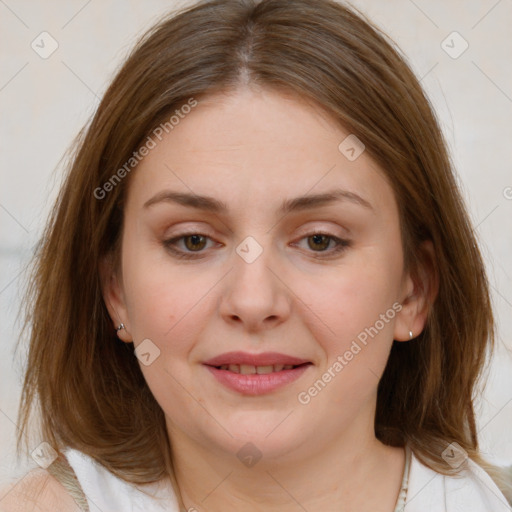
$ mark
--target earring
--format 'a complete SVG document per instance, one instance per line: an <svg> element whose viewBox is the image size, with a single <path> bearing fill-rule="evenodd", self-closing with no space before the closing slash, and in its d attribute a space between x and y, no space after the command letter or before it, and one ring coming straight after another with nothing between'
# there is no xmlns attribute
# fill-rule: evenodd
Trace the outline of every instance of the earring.
<svg viewBox="0 0 512 512"><path fill-rule="evenodd" d="M411 331L409 331L409 340L412 340L413 338L413 332Z"/></svg>
<svg viewBox="0 0 512 512"><path fill-rule="evenodd" d="M125 329L125 327L123 323L122 323L117 327L116 332L120 332L118 331Z"/></svg>

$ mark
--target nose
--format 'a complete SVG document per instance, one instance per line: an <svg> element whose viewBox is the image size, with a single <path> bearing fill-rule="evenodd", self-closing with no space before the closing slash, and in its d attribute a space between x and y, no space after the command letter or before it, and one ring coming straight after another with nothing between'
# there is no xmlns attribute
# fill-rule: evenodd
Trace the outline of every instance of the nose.
<svg viewBox="0 0 512 512"><path fill-rule="evenodd" d="M291 306L291 292L286 284L283 270L275 258L272 258L271 250L249 241L249 245L240 244L233 256L233 268L229 273L225 282L220 305L220 313L226 322L235 325L239 325L245 332L256 332L275 327L286 321L290 314Z"/></svg>

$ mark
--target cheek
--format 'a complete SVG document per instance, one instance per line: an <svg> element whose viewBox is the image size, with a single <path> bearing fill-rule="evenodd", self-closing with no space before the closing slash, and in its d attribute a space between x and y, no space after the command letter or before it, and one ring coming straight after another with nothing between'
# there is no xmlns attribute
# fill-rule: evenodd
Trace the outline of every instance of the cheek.
<svg viewBox="0 0 512 512"><path fill-rule="evenodd" d="M347 259L338 271L316 281L298 291L299 296L302 292L307 299L304 318L308 319L307 327L314 335L316 341L322 348L326 358L324 369L328 368L341 357L344 375L350 374L350 378L338 380L339 385L343 380L347 386L349 381L356 387L366 378L376 378L372 374L380 375L386 364L393 338L393 331L396 314L401 307L398 301L401 278L401 260L392 250L386 253L380 245L379 249L367 248L352 259ZM360 371L362 367L369 369L365 372Z"/></svg>
<svg viewBox="0 0 512 512"><path fill-rule="evenodd" d="M140 250L135 252L125 260L126 277L125 284L128 314L135 347L149 339L157 348L150 346L156 355L147 366L142 359L139 365L146 381L152 393L164 411L173 411L176 416L176 404L179 404L178 410L183 411L196 407L195 401L189 401L190 395L183 389L194 390L189 368L190 354L196 340L201 338L201 318L207 318L212 312L207 311L208 303L205 293L211 287L203 280L184 278L183 271L164 261L159 262L154 258ZM187 415L183 415L182 421L187 421ZM194 413L200 414L200 410L194 409Z"/></svg>
<svg viewBox="0 0 512 512"><path fill-rule="evenodd" d="M126 257L123 263L123 271L128 314L130 325L135 342L147 338L154 340L163 349L165 345L165 340L173 339L173 350L180 350L180 340L186 340L188 336L184 332L193 328L194 323L189 320L202 309L201 298L205 292L206 282L197 279L184 277L184 271L178 266L169 264L169 258L163 250L152 248L145 248L140 244L131 244L127 239L126 250Z"/></svg>

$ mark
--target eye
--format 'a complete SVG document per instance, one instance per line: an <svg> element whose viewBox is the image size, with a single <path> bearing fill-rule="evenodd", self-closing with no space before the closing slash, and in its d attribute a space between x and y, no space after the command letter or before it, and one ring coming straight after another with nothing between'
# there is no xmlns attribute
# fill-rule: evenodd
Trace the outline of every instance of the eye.
<svg viewBox="0 0 512 512"><path fill-rule="evenodd" d="M300 240L307 240L307 245L312 251L320 254L313 256L316 257L322 257L331 256L339 253L343 251L352 244L349 240L343 239L327 233L317 232L305 236ZM332 241L335 247L328 251ZM325 256L321 253L326 253L326 256Z"/></svg>
<svg viewBox="0 0 512 512"><path fill-rule="evenodd" d="M201 257L200 254L197 255L192 253L199 253L205 248L207 240L211 239L206 235L199 233L185 233L163 242L163 245L177 257L180 258L190 258ZM185 250L177 249L176 246L180 240L184 241Z"/></svg>

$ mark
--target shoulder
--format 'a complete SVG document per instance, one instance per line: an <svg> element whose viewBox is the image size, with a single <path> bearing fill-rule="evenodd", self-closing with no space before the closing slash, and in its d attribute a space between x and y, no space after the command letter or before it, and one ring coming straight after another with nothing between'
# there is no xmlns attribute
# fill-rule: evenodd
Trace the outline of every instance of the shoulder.
<svg viewBox="0 0 512 512"><path fill-rule="evenodd" d="M30 471L24 476L13 483L2 486L0 490L0 512L80 512L79 508L67 491L56 478L43 468L38 468Z"/></svg>
<svg viewBox="0 0 512 512"><path fill-rule="evenodd" d="M421 463L414 455L412 455L406 505L403 512L418 512L426 510L435 510L439 512L457 512L461 511L484 512L512 512L512 510L505 497L491 478L484 469L468 458L457 474L450 477L437 472Z"/></svg>
<svg viewBox="0 0 512 512"><path fill-rule="evenodd" d="M99 510L111 510L122 511L129 510L133 512L179 512L177 498L170 483L164 481L157 483L140 486L131 483L120 478L112 473L104 466L88 455L75 449L66 449L64 452L69 463L73 469L86 496Z"/></svg>

